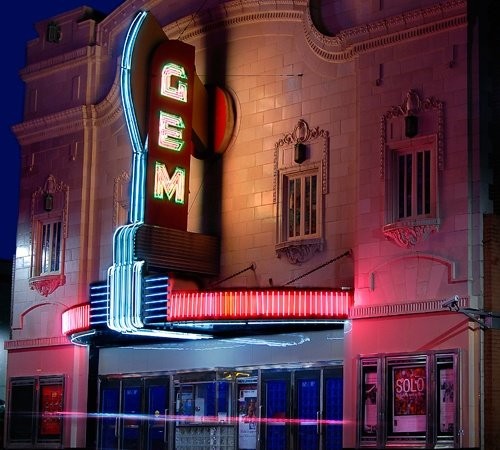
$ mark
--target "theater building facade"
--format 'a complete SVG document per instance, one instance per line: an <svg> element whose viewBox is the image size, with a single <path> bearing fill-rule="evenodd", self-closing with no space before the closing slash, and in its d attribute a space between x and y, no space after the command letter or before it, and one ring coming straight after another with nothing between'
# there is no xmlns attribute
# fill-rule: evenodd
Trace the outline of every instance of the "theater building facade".
<svg viewBox="0 0 500 450"><path fill-rule="evenodd" d="M186 449L336 449L352 447L483 448L498 434L488 413L496 408L491 374L496 330L494 285L496 237L492 119L494 75L482 67L490 1L479 8L464 0L203 1L128 0L107 16L85 6L36 23L38 37L27 43L26 65L20 72L26 88L23 122L12 126L21 148L22 176L12 307L11 339L4 344L8 352L5 448Z"/></svg>

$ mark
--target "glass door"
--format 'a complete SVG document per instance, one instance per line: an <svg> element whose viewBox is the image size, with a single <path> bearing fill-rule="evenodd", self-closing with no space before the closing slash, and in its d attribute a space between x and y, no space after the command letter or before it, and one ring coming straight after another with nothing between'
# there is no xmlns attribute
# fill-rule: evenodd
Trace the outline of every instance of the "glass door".
<svg viewBox="0 0 500 450"><path fill-rule="evenodd" d="M294 384L296 395L294 407L294 415L296 419L296 424L294 436L296 443L295 448L303 450L317 450L320 448L321 416L321 401L320 397L321 381L321 370L295 371Z"/></svg>
<svg viewBox="0 0 500 450"><path fill-rule="evenodd" d="M323 421L323 431L322 435L324 444L323 448L326 450L333 450L342 449L343 407L343 370L341 366L336 368L324 369L323 376L323 411L322 415Z"/></svg>
<svg viewBox="0 0 500 450"><path fill-rule="evenodd" d="M169 385L168 378L156 378L158 379L147 380L145 386L146 407L147 415L147 423L145 435L145 450L164 450L168 448L169 411L168 407L169 395Z"/></svg>
<svg viewBox="0 0 500 450"><path fill-rule="evenodd" d="M99 449L106 450L138 450L143 448L141 446L143 422L142 418L143 408L142 398L143 388L141 379L100 379L100 395L99 410L100 414L99 431Z"/></svg>
<svg viewBox="0 0 500 450"><path fill-rule="evenodd" d="M142 407L142 391L141 380L124 380L122 383L122 403L121 407L122 413L120 423L120 430L121 444L120 449L127 450L137 450L141 449Z"/></svg>
<svg viewBox="0 0 500 450"><path fill-rule="evenodd" d="M261 379L261 390L262 406L260 410L260 430L259 449L272 450L342 450L343 384L343 376L342 367L338 367L282 371L263 371Z"/></svg>
<svg viewBox="0 0 500 450"><path fill-rule="evenodd" d="M99 449L104 450L114 450L118 448L118 425L120 405L120 380L100 380L100 400L99 404L100 416L101 418L99 422Z"/></svg>
<svg viewBox="0 0 500 450"><path fill-rule="evenodd" d="M271 371L262 373L262 405L260 413L261 423L261 437L260 448L268 450L290 450L290 444L291 392L291 377L289 372L275 372Z"/></svg>

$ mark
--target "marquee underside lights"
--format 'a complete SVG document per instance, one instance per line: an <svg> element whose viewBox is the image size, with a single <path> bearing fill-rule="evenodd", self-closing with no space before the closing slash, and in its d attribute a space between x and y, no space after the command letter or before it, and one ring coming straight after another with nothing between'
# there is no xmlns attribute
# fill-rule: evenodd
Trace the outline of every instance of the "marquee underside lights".
<svg viewBox="0 0 500 450"><path fill-rule="evenodd" d="M268 289L208 291L170 291L168 277L163 275L145 277L142 286L144 294L141 306L142 310L141 322L146 328L138 328L139 323L135 323L129 319L139 313L134 309L129 310L127 305L121 305L109 314L112 318L112 325L123 334L191 339L210 338L217 327L240 328L245 325L328 324L341 324L347 319L352 302L352 292L343 290ZM84 332L92 327L98 328L101 311L107 307L111 310L111 304L103 305L103 296L111 303L111 295L104 296L103 290L109 289L104 283L100 286L96 285L92 286L91 303L70 309L64 313L64 333L68 335ZM189 333L190 328L200 333ZM186 331L175 331L182 328ZM131 306L134 302L129 299Z"/></svg>

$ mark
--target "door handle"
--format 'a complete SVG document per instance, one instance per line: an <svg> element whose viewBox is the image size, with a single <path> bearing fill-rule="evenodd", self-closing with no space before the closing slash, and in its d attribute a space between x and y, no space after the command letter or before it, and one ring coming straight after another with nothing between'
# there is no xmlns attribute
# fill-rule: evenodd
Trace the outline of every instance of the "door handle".
<svg viewBox="0 0 500 450"><path fill-rule="evenodd" d="M168 409L165 409L164 412L164 434L163 439L164 443L167 443L167 421Z"/></svg>
<svg viewBox="0 0 500 450"><path fill-rule="evenodd" d="M259 449L260 445L261 429L262 419L261 421L262 415L262 405L259 405L258 412L258 425L257 442L257 446Z"/></svg>

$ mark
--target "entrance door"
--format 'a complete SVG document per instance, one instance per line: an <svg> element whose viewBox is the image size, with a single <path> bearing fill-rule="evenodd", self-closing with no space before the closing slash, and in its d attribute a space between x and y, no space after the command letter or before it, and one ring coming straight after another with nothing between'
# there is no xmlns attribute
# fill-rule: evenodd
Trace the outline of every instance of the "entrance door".
<svg viewBox="0 0 500 450"><path fill-rule="evenodd" d="M263 372L261 390L262 406L261 411L259 449L268 450L342 450L342 440L343 392L342 367L337 368L323 368L304 370L277 371Z"/></svg>
<svg viewBox="0 0 500 450"><path fill-rule="evenodd" d="M168 378L157 378L146 381L145 390L147 418L145 436L146 441L144 449L148 450L165 450L168 446L168 418L169 412L168 408L169 390Z"/></svg>
<svg viewBox="0 0 500 450"><path fill-rule="evenodd" d="M324 369L323 376L323 414L322 414L324 426L323 425L324 450L333 450L342 449L343 407L343 371L342 367L328 369Z"/></svg>
<svg viewBox="0 0 500 450"><path fill-rule="evenodd" d="M100 402L99 449L106 450L164 450L168 448L168 410L169 388L168 378L159 377L148 379L138 378L120 379L102 379L100 383Z"/></svg>
<svg viewBox="0 0 500 450"><path fill-rule="evenodd" d="M343 388L342 367L329 369L296 371L294 375L294 392L296 393L294 401L294 415L296 419L296 424L294 438L294 448L302 450L335 450L342 449Z"/></svg>
<svg viewBox="0 0 500 450"><path fill-rule="evenodd" d="M291 376L290 372L275 372L271 371L262 373L262 405L260 417L261 421L260 448L267 450L290 450L290 429L291 407Z"/></svg>
<svg viewBox="0 0 500 450"><path fill-rule="evenodd" d="M296 394L294 404L294 415L296 419L296 427L294 427L294 439L296 444L293 448L304 450L316 450L320 449L321 433L322 430L321 425L321 370L295 371L294 384Z"/></svg>
<svg viewBox="0 0 500 450"><path fill-rule="evenodd" d="M120 449L125 450L141 450L142 414L142 396L143 390L141 380L134 380L124 380L122 383L121 400L121 420L119 420L120 428Z"/></svg>
<svg viewBox="0 0 500 450"><path fill-rule="evenodd" d="M120 406L120 381L115 380L111 381L105 380L100 381L100 397L99 408L100 412L99 431L99 449L106 450L117 449L119 432L118 426Z"/></svg>

